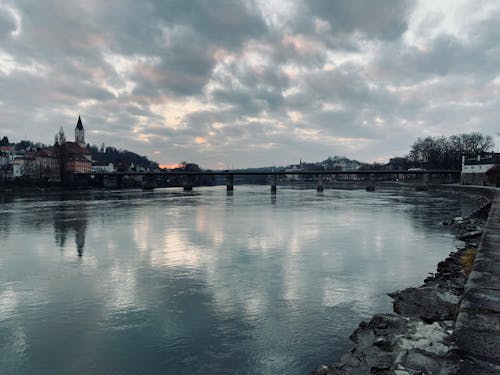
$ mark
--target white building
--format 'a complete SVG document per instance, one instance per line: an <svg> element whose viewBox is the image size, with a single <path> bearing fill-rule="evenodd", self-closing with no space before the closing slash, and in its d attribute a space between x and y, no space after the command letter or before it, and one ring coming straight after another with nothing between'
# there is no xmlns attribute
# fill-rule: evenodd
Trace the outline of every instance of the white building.
<svg viewBox="0 0 500 375"><path fill-rule="evenodd" d="M486 173L487 171L496 166L500 165L500 153L495 153L484 153L472 158L468 158L462 157L462 163L461 180L462 184L483 185L488 184L488 179Z"/></svg>
<svg viewBox="0 0 500 375"><path fill-rule="evenodd" d="M10 159L8 154L6 153L1 153L0 151L0 167L5 166L9 164L10 164Z"/></svg>
<svg viewBox="0 0 500 375"><path fill-rule="evenodd" d="M286 167L285 172L293 172L291 173L293 174L288 174L285 176L288 181L299 181L301 180L300 175L294 174L293 173L294 172L298 172L303 171L302 164L301 162L299 165L290 165L287 169Z"/></svg>
<svg viewBox="0 0 500 375"><path fill-rule="evenodd" d="M12 165L11 176L8 176L12 179L20 178L24 175L25 169L25 162L24 158L20 157L17 157L19 158L15 158L12 162Z"/></svg>
<svg viewBox="0 0 500 375"><path fill-rule="evenodd" d="M99 172L110 173L115 172L115 169L113 164L112 163L106 164L100 163L96 163L92 165L92 172Z"/></svg>

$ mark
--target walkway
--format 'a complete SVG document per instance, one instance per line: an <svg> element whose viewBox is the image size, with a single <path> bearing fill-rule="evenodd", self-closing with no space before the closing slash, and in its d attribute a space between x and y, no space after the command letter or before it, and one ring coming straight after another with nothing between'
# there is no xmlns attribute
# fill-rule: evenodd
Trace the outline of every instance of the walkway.
<svg viewBox="0 0 500 375"><path fill-rule="evenodd" d="M493 202L488 218L483 231L473 269L466 284L464 298L460 306L459 313L456 324L456 339L461 355L467 359L460 364L461 368L458 374L500 374L500 189L487 189L494 195Z"/></svg>

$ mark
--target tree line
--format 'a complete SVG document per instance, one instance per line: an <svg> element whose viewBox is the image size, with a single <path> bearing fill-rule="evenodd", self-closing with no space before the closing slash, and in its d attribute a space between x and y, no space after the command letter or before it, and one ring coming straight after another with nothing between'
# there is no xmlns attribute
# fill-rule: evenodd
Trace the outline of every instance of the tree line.
<svg viewBox="0 0 500 375"><path fill-rule="evenodd" d="M150 160L145 156L140 155L130 151L116 148L111 146L106 147L103 143L99 149L96 145L86 145L92 155L92 160L105 164L113 163L114 164L121 164L125 169L132 164L136 166L140 166L147 169L154 169L158 168L158 164Z"/></svg>
<svg viewBox="0 0 500 375"><path fill-rule="evenodd" d="M414 166L430 169L461 169L462 154L466 157L470 157L493 150L494 144L492 137L476 132L453 135L449 137L434 137L418 138L413 144L409 153L408 158Z"/></svg>

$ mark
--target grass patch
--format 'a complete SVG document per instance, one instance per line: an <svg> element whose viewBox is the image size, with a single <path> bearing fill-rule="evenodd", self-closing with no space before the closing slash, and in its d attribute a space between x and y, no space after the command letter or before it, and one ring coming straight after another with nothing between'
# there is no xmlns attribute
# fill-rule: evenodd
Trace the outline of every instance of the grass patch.
<svg viewBox="0 0 500 375"><path fill-rule="evenodd" d="M472 271L472 267L477 253L477 250L472 248L467 248L460 257L460 262L463 268L465 275L468 277L471 271Z"/></svg>

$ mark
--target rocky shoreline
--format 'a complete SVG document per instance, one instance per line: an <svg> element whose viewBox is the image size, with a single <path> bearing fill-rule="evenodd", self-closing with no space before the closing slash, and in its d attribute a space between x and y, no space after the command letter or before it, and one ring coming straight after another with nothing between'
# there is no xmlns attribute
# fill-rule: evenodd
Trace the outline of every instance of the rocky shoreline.
<svg viewBox="0 0 500 375"><path fill-rule="evenodd" d="M398 375L437 374L444 375L455 374L462 359L455 345L454 329L460 303L463 296L465 284L472 267L480 238L492 203L486 201L477 211L466 217L457 217L442 225L449 225L452 231L463 243L443 261L438 264L437 271L425 279L422 286L409 288L389 294L393 299L393 307L394 313L374 315L369 322L362 321L350 337L354 344L353 349L343 355L337 363L323 365L311 372L311 375L350 375L373 374L394 374Z"/></svg>

